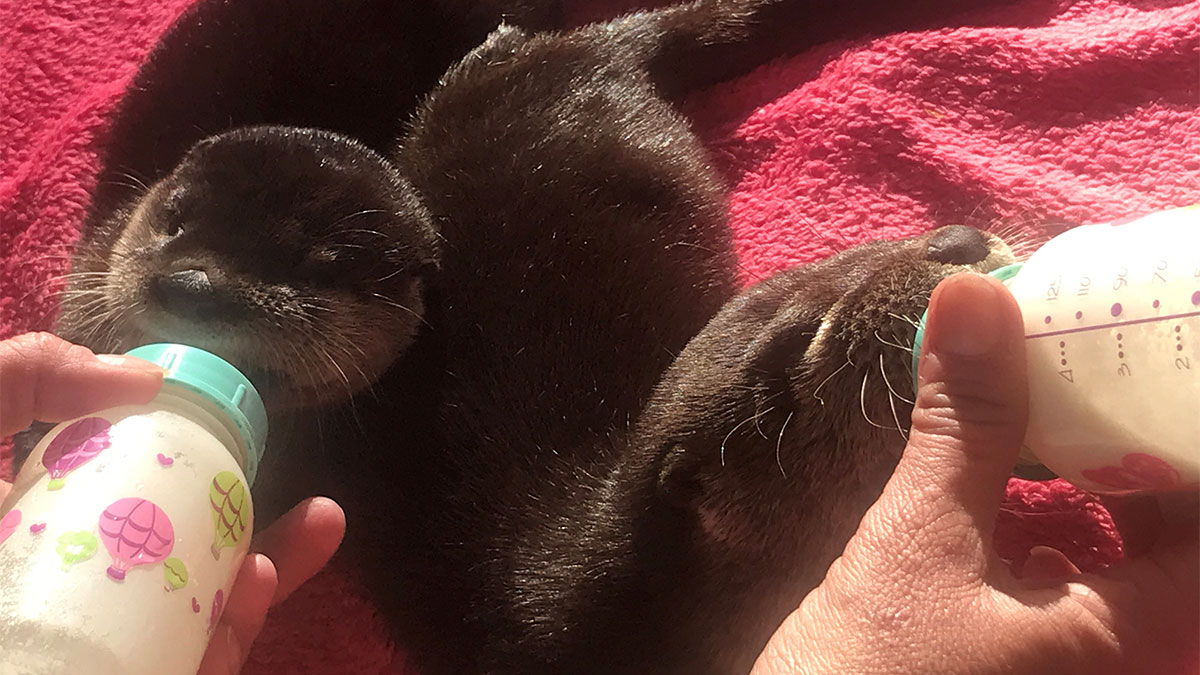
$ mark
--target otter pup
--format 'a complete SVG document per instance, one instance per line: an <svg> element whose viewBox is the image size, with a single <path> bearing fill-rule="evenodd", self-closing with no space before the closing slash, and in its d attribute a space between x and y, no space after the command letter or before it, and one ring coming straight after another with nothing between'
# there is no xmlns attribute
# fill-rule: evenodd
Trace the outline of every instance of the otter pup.
<svg viewBox="0 0 1200 675"><path fill-rule="evenodd" d="M870 244L779 275L737 294L720 182L695 136L667 98L697 60L728 65L750 54L741 45L767 39L801 3L704 0L565 32L533 34L503 25L441 77L394 148L382 152L342 133L285 126L248 126L207 137L133 193L98 193L82 240L58 328L60 335L98 350L119 351L160 339L208 347L246 371L264 391L274 429L254 497L263 522L316 490L342 501L349 517L348 548L361 565L371 592L424 673L745 673L780 620L822 576L893 469L911 408L907 348L915 321L937 281L960 269L990 270L1013 260L1003 242L977 230L952 226L910 240Z"/></svg>

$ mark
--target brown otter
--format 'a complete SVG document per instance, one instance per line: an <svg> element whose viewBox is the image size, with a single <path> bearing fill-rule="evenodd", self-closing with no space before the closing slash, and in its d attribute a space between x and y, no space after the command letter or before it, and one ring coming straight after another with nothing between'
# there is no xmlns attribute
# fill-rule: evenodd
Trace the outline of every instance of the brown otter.
<svg viewBox="0 0 1200 675"><path fill-rule="evenodd" d="M58 331L96 349L116 352L150 340L175 340L210 348L246 370L265 391L275 429L254 498L266 520L312 490L330 492L347 506L350 547L385 613L428 673L745 672L779 620L822 575L893 468L910 409L907 340L930 290L944 275L964 268L986 270L1012 261L1002 241L975 230L955 226L905 241L875 243L778 275L737 295L720 182L685 121L666 98L691 57L733 63L740 47L787 23L762 13L794 11L801 3L713 0L644 13L568 32L535 34L503 26L449 70L422 103L396 147L381 152L341 132L254 125L210 136L167 165L147 172L147 190L97 193Z"/></svg>

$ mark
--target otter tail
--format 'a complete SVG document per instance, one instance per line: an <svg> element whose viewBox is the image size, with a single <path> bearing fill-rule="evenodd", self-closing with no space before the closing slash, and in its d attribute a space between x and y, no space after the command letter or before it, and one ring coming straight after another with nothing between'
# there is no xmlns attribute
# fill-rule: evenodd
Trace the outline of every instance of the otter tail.
<svg viewBox="0 0 1200 675"><path fill-rule="evenodd" d="M972 6L964 0L910 0L906 2L891 0L694 0L688 3L630 17L616 24L630 28L624 36L640 46L649 71L664 95L674 100L686 94L742 75L773 59L797 53L834 39L851 39L939 24L951 16Z"/></svg>

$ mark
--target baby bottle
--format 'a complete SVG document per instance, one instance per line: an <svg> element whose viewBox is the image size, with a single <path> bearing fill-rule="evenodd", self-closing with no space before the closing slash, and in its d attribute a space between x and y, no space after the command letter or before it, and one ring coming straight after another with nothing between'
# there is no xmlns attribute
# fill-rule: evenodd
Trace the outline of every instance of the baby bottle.
<svg viewBox="0 0 1200 675"><path fill-rule="evenodd" d="M1023 315L1028 367L1029 423L1018 469L1039 465L1086 490L1102 493L1161 492L1190 489L1200 485L1200 204L1118 222L1074 228L1050 240L1025 262L994 271L1015 296ZM914 351L914 373L923 331L919 330Z"/></svg>
<svg viewBox="0 0 1200 675"><path fill-rule="evenodd" d="M268 423L262 401L250 382L230 364L203 350L175 344L154 344L128 352L167 370L161 392L150 404L116 407L58 425L35 447L0 510L0 674L9 675L84 673L91 675L166 675L195 673L249 545L253 518L249 489L263 451Z"/></svg>

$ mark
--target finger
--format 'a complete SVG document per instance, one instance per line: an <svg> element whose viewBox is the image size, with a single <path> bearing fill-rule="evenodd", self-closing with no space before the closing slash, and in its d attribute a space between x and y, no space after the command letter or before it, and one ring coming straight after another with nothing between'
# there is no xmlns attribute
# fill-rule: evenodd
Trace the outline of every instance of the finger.
<svg viewBox="0 0 1200 675"><path fill-rule="evenodd" d="M244 561L230 593L229 600L211 637L200 668L197 675L237 675L249 653L250 646L257 637L262 627L277 585L276 573L271 561L261 554L250 554Z"/></svg>
<svg viewBox="0 0 1200 675"><path fill-rule="evenodd" d="M33 421L58 422L116 405L147 403L158 393L163 381L163 369L137 358L111 355L97 356L84 347L72 344L47 333L29 333L0 342L0 437L8 436L29 426Z"/></svg>
<svg viewBox="0 0 1200 675"><path fill-rule="evenodd" d="M1080 570L1059 550L1043 546L1035 546L1030 551L1028 557L1022 566L1019 575L1023 580L1040 584L1046 582L1058 583L1068 577L1080 574Z"/></svg>
<svg viewBox="0 0 1200 675"><path fill-rule="evenodd" d="M278 586L275 593L274 604L281 602L292 592L324 567L340 544L345 532L345 517L341 508L332 500L321 496L306 500L292 509L258 536L255 543L256 550L270 557L278 572Z"/></svg>
<svg viewBox="0 0 1200 675"><path fill-rule="evenodd" d="M932 295L919 370L919 383L909 442L895 473L873 511L876 527L885 532L902 522L918 541L892 538L902 546L915 545L948 556L969 556L972 570L982 562L977 552L990 550L991 531L1024 434L1027 415L1023 329L1020 311L1011 295L997 279L965 272L942 280Z"/></svg>

